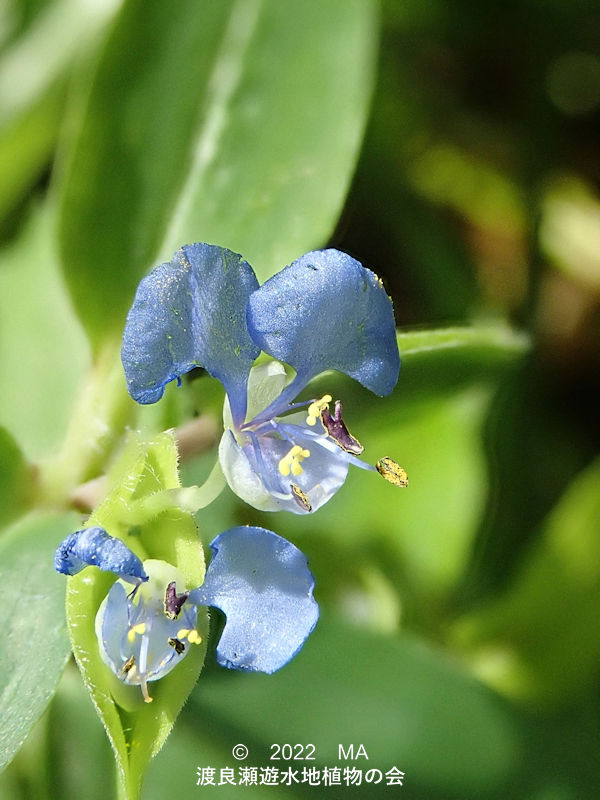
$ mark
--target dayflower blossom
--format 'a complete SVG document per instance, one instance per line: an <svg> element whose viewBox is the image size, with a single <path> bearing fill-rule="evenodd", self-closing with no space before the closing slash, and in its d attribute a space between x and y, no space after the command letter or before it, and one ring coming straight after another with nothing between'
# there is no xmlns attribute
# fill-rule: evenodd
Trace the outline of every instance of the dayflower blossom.
<svg viewBox="0 0 600 800"><path fill-rule="evenodd" d="M187 655L189 648L202 640L196 626L198 606L213 606L225 612L226 623L217 648L217 660L221 665L233 669L271 673L283 666L299 651L318 620L318 607L313 597L314 581L305 557L294 545L271 531L256 527L238 527L223 532L210 544L213 552L202 586L187 591L178 569L162 561L148 559L143 562L120 540L110 536L102 527L93 527L72 533L58 547L55 554L55 570L72 576L90 565L118 576L96 614L95 627L102 661L126 684L139 685L146 701L151 702L147 684L165 676Z"/></svg>
<svg viewBox="0 0 600 800"><path fill-rule="evenodd" d="M392 304L379 278L348 255L332 249L307 253L260 286L250 265L241 256L218 246L197 243L180 248L171 261L160 265L140 282L124 331L122 357L129 393L140 403L154 403L162 397L166 384L199 365L223 383L227 394L224 412L225 430L218 450L222 468L231 489L254 508L308 513L317 509L342 486L350 464L379 472L394 485L407 485L406 474L392 459L382 458L375 467L356 458L364 449L343 423L341 402L328 394L302 403L292 402L312 379L330 369L347 374L378 395L389 395L396 383L400 366ZM278 361L252 367L261 350ZM290 366L296 374L289 382L282 362Z"/></svg>

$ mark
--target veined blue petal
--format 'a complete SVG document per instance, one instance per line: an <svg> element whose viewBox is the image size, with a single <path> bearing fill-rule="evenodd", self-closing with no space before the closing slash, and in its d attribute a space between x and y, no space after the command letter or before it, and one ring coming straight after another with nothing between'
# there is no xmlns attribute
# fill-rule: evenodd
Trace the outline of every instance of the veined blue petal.
<svg viewBox="0 0 600 800"><path fill-rule="evenodd" d="M217 659L221 665L235 669L272 673L287 663L299 650L317 622L318 607L313 597L314 579L308 568L306 558L294 545L270 531L256 527L237 527L220 534L212 543L213 557L207 570L204 585L190 593L189 601L197 605L210 605L221 609L228 618L217 650Z"/></svg>
<svg viewBox="0 0 600 800"><path fill-rule="evenodd" d="M378 395L389 395L396 383L400 366L392 304L381 282L376 275L345 253L332 249L307 253L267 281L250 296L247 313L248 327L253 340L267 353L293 367L297 373L296 379L284 390L285 400L290 401L311 378L328 369L334 369L347 374Z"/></svg>
<svg viewBox="0 0 600 800"><path fill-rule="evenodd" d="M236 425L243 422L245 415L247 378L253 362L259 354L259 349L248 333L245 310L249 296L259 286L253 270L239 255L219 246L197 243L180 248L169 263L161 264L140 282L132 307L129 312L123 337L122 358L129 392L136 401L144 404L156 402L163 396L165 385L197 366L201 366L222 382L229 396Z"/></svg>
<svg viewBox="0 0 600 800"><path fill-rule="evenodd" d="M55 570L63 574L75 575L87 566L97 566L100 570L113 572L126 582L136 584L147 581L148 577L139 558L119 539L112 537L101 527L90 527L90 528L74 532L64 539L55 552Z"/></svg>

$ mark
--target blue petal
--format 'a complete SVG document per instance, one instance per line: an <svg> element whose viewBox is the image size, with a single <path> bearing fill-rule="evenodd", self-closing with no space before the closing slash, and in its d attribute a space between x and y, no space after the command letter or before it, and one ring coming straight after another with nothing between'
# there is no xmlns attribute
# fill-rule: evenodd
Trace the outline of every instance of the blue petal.
<svg viewBox="0 0 600 800"><path fill-rule="evenodd" d="M288 401L314 376L328 369L334 369L347 374L378 395L388 395L396 384L400 365L392 304L377 276L348 255L333 249L309 252L274 276L253 293L248 304L248 326L253 340L268 354L291 365L297 371L297 377L284 393Z"/></svg>
<svg viewBox="0 0 600 800"><path fill-rule="evenodd" d="M169 263L161 264L141 281L127 319L123 338L122 359L130 394L137 401L144 404L156 402L163 396L165 385L197 366L201 366L223 383L229 397L236 425L244 421L246 406L246 387L249 370L260 351L248 334L245 310L249 295L259 286L253 270L239 255L218 246L197 243L180 248Z"/></svg>
<svg viewBox="0 0 600 800"><path fill-rule="evenodd" d="M148 580L148 577L139 558L119 539L112 537L101 527L91 527L71 534L59 545L55 553L55 570L63 574L75 575L87 566L96 566L104 571L111 571L127 582L135 584Z"/></svg>
<svg viewBox="0 0 600 800"><path fill-rule="evenodd" d="M217 651L217 658L220 664L229 668L271 673L283 666L297 653L316 624L318 617L318 607L313 597L314 579L308 568L305 556L293 545L273 532L257 527L237 527L220 534L211 544L214 555L208 567L204 584L190 593L189 601L197 605L209 605L217 607L225 613L227 620Z"/></svg>

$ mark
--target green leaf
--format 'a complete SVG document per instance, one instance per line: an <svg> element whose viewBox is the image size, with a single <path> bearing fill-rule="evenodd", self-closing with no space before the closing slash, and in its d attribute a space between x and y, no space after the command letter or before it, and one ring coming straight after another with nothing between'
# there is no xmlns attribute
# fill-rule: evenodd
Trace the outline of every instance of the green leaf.
<svg viewBox="0 0 600 800"><path fill-rule="evenodd" d="M12 438L4 429L0 428L0 526L4 524L21 514L29 498L29 485L33 477L17 445Z"/></svg>
<svg viewBox="0 0 600 800"><path fill-rule="evenodd" d="M521 761L519 733L507 704L450 662L442 653L408 637L394 638L373 635L324 617L297 657L284 669L272 676L228 674L223 670L206 676L193 694L185 721L200 731L210 719L212 739L232 747L238 742L246 743L250 752L246 765L291 766L283 762L270 761L271 743L314 743L317 767L346 765L339 758L338 744L363 743L370 759L347 763L363 769L375 767L386 771L394 765L406 773L406 784L430 797L438 791L444 797L483 797L491 786L500 789ZM194 765L209 766L205 754L198 752ZM295 769L303 764L291 762Z"/></svg>
<svg viewBox="0 0 600 800"><path fill-rule="evenodd" d="M581 414L570 413L576 398L589 394L586 381L593 381L592 372L587 369L583 387L570 380L566 390L564 381L559 380L556 365L549 364L542 347L532 351L502 382L501 389L494 398L486 428L486 445L493 458L490 465L494 479L493 492L490 496L485 525L481 528L477 544L477 561L469 572L465 589L472 599L486 600L500 590L506 589L532 541L537 535L543 522L573 479L597 454L597 442L589 431L588 417L583 409Z"/></svg>
<svg viewBox="0 0 600 800"><path fill-rule="evenodd" d="M188 0L169 5L160 0L127 0L102 54L64 179L60 231L65 273L81 318L95 342L108 330L120 329L138 281L155 262L170 259L176 248L191 241L209 241L239 251L264 279L306 250L324 243L337 219L352 173L365 121L374 66L375 13L372 0L303 0L224 0L218 4Z"/></svg>
<svg viewBox="0 0 600 800"><path fill-rule="evenodd" d="M152 685L153 703L143 704L140 689L123 685L101 661L94 626L96 612L114 580L114 576L90 568L68 580L67 615L74 653L87 687L108 735L115 754L121 796L129 800L138 796L143 775L149 761L162 747L185 700L194 686L202 667L206 646L194 647L177 669ZM176 446L172 435L166 432L148 443L133 435L109 477L113 489L89 520L89 525L101 525L112 535L120 538L141 558L156 558L174 565L183 573L188 589L201 585L204 575L204 558L192 517L173 507L137 526L131 511L132 506L160 491L179 487ZM207 615L201 610L197 628L205 641L207 634Z"/></svg>
<svg viewBox="0 0 600 800"><path fill-rule="evenodd" d="M489 389L482 383L403 410L400 393L394 405L387 403L376 409L360 426L360 439L365 446L368 460L375 461L383 456L390 456L408 472L409 485L406 490L393 487L378 476L352 473L345 503L349 524L344 530L368 549L376 542L382 542L390 555L395 554L397 563L401 565L404 586L411 585L438 595L448 591L461 575L470 556L470 547L483 511L487 482L481 432L490 397Z"/></svg>
<svg viewBox="0 0 600 800"><path fill-rule="evenodd" d="M0 127L0 223L23 201L27 192L48 165L58 134L64 102L65 88L61 81L30 108L26 110L10 123Z"/></svg>
<svg viewBox="0 0 600 800"><path fill-rule="evenodd" d="M43 4L24 31L2 52L0 60L0 220L20 202L31 185L37 180L49 161L58 136L63 111L68 72L76 58L91 49L92 42L120 0L97 0L91 3L78 0L53 0Z"/></svg>
<svg viewBox="0 0 600 800"><path fill-rule="evenodd" d="M47 210L41 208L29 221L20 240L3 252L0 274L0 384L3 388L0 397L0 422L18 442L29 460L35 461L57 449L65 434L81 381L89 363L89 350L84 333L70 306L56 261L53 247L50 216Z"/></svg>
<svg viewBox="0 0 600 800"><path fill-rule="evenodd" d="M600 603L600 542L598 536L598 520L600 516L600 461L596 460L574 480L544 523L541 533L508 589L481 609L462 618L455 626L454 638L458 645L468 653L475 668L482 677L506 693L534 702L555 706L569 703L595 686L600 655L600 636L597 622Z"/></svg>
<svg viewBox="0 0 600 800"><path fill-rule="evenodd" d="M0 640L0 768L4 767L16 753L51 698L70 652L64 613L64 580L53 570L53 554L58 543L76 524L77 514L28 517L20 521L0 538L0 604L3 616L3 634Z"/></svg>
<svg viewBox="0 0 600 800"><path fill-rule="evenodd" d="M399 333L397 337L402 363L397 392L403 391L420 398L426 394L437 394L450 386L458 386L481 378L496 377L507 367L513 364L529 350L530 342L526 334L514 330L503 324L477 324L471 326L418 330ZM407 387L402 386L408 379L411 384Z"/></svg>

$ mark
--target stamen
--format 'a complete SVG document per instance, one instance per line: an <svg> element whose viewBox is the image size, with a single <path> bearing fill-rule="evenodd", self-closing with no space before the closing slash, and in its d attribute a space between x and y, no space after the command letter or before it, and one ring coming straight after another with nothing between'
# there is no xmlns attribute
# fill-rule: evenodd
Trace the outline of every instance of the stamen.
<svg viewBox="0 0 600 800"><path fill-rule="evenodd" d="M306 421L309 426L314 426L321 415L322 411L326 408L328 408L328 404L332 401L332 396L326 393L322 398L313 401L308 408Z"/></svg>
<svg viewBox="0 0 600 800"><path fill-rule="evenodd" d="M135 656L131 655L125 663L122 668L123 673L126 675L131 672L135 672Z"/></svg>
<svg viewBox="0 0 600 800"><path fill-rule="evenodd" d="M189 595L189 593L185 592L180 595L177 595L176 590L176 585L175 581L171 581L166 587L164 599L164 610L167 617L172 620L176 619Z"/></svg>
<svg viewBox="0 0 600 800"><path fill-rule="evenodd" d="M376 469L384 478L395 486L404 487L408 487L408 479L406 471L390 458L385 456L376 463Z"/></svg>
<svg viewBox="0 0 600 800"><path fill-rule="evenodd" d="M149 696L147 684L145 677L141 679L141 688L145 703L149 703L153 702L153 698Z"/></svg>
<svg viewBox="0 0 600 800"><path fill-rule="evenodd" d="M146 630L146 623L139 623L132 626L129 630L127 636L128 641L132 644L135 639L136 634L139 635L143 635Z"/></svg>
<svg viewBox="0 0 600 800"><path fill-rule="evenodd" d="M301 474L303 470L300 464L302 460L310 456L310 451L298 445L294 445L291 449L279 462L278 468L280 473L286 477L290 475L290 470L293 475L297 476Z"/></svg>
<svg viewBox="0 0 600 800"><path fill-rule="evenodd" d="M145 581L142 579L136 584L131 592L127 595L127 599L133 602L133 600L135 597L137 592L142 585ZM148 580L148 578L145 579Z"/></svg>
<svg viewBox="0 0 600 800"><path fill-rule="evenodd" d="M177 638L182 639L186 638L192 644L199 644L202 642L202 638L195 629L187 629L181 628L177 633Z"/></svg>
<svg viewBox="0 0 600 800"><path fill-rule="evenodd" d="M174 648L178 656L185 651L185 645L178 638L170 637L167 641L170 646Z"/></svg>
<svg viewBox="0 0 600 800"><path fill-rule="evenodd" d="M290 484L293 498L302 508L308 512L312 512L312 507L310 502L307 496L298 486L294 484Z"/></svg>
<svg viewBox="0 0 600 800"><path fill-rule="evenodd" d="M139 665L140 683L145 702L149 703L153 701L149 695L147 687L147 676L148 672L147 668L148 664L148 656L151 634L151 624L149 620L147 627L144 623L144 630L147 630L147 634L143 636L140 648L139 657Z"/></svg>
<svg viewBox="0 0 600 800"><path fill-rule="evenodd" d="M324 408L321 412L321 421L329 436L341 448L345 451L354 455L359 455L363 452L364 448L360 442L355 437L351 435L341 416L342 408L341 402L338 400L335 404L334 416L331 415L328 408Z"/></svg>

